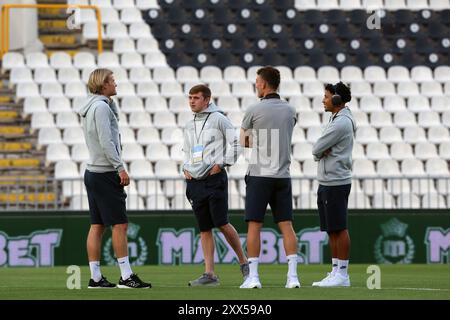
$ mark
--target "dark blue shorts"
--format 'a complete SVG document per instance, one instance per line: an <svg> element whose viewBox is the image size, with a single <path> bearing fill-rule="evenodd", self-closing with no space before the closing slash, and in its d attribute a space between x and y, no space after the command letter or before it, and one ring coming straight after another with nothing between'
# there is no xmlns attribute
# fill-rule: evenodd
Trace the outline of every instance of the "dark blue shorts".
<svg viewBox="0 0 450 320"><path fill-rule="evenodd" d="M216 227L220 227L229 223L228 218L228 178L225 170L222 170L220 173L209 176L205 179L201 180L186 180L186 196L192 206L199 228L201 232L208 231Z"/></svg>
<svg viewBox="0 0 450 320"><path fill-rule="evenodd" d="M317 202L319 213L321 231L332 232L339 231L347 229L348 198L351 190L351 184L348 185L330 186L319 185L317 196Z"/></svg>
<svg viewBox="0 0 450 320"><path fill-rule="evenodd" d="M84 182L86 187L88 198L91 224L99 224L107 226L128 223L128 220L126 214L126 198L127 196L124 190L124 186L120 185L120 178L117 172L96 173L86 170L84 176Z"/></svg>
<svg viewBox="0 0 450 320"><path fill-rule="evenodd" d="M245 221L252 221L263 222L268 203L272 211L274 222L277 223L284 221L292 221L292 213L293 209L292 204L292 191L291 178L272 178L245 175L246 189L245 212Z"/></svg>

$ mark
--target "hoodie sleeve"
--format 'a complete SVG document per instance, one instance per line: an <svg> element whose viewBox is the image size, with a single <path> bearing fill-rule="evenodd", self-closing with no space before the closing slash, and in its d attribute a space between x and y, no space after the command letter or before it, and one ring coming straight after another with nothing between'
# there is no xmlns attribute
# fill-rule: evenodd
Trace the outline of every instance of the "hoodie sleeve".
<svg viewBox="0 0 450 320"><path fill-rule="evenodd" d="M332 147L337 144L342 137L346 134L348 130L347 121L339 119L339 122L337 118L335 122L334 120L327 128L320 138L316 142L313 146L312 152L315 161L319 161L322 157L324 152Z"/></svg>
<svg viewBox="0 0 450 320"><path fill-rule="evenodd" d="M190 162L190 152L189 133L188 126L186 125L183 136L184 136L183 146L182 148L184 160L183 161L182 171L184 171L187 164L188 165Z"/></svg>
<svg viewBox="0 0 450 320"><path fill-rule="evenodd" d="M222 166L231 165L235 163L242 152L242 148L240 144L238 136L232 123L226 116L221 116L219 122L219 128L224 136L226 152L224 156L224 164L218 164Z"/></svg>
<svg viewBox="0 0 450 320"><path fill-rule="evenodd" d="M102 103L98 105L95 111L95 122L99 140L100 145L105 155L108 160L118 172L124 171L124 166L120 156L119 150L120 146L116 145L113 140L110 122L110 114L111 112L109 107L106 103Z"/></svg>

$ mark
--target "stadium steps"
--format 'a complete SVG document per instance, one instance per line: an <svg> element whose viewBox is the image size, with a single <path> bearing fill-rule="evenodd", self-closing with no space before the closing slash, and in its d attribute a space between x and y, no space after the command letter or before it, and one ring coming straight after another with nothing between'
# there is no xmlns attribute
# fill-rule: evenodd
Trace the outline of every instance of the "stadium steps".
<svg viewBox="0 0 450 320"><path fill-rule="evenodd" d="M32 134L30 131L30 117L23 117L23 101L16 100L16 88L10 84L9 79L10 73L3 70L0 74L0 190L0 208L5 209L13 207L27 207L31 206L39 208L51 208L57 206L56 195L59 187L47 183L47 177L53 177L53 168L45 166L45 150L37 150L37 132Z"/></svg>
<svg viewBox="0 0 450 320"><path fill-rule="evenodd" d="M0 142L0 153L20 153L29 151L33 148L32 143L27 142L23 143L19 142Z"/></svg>
<svg viewBox="0 0 450 320"><path fill-rule="evenodd" d="M78 50L82 45L81 29L69 29L67 26L67 21L70 15L67 13L67 9L38 9L38 23L39 39L47 50ZM66 4L66 1L58 0L48 1L50 0L38 0L37 4Z"/></svg>
<svg viewBox="0 0 450 320"><path fill-rule="evenodd" d="M0 169L1 171L8 170L11 168L30 169L28 168L34 169L38 168L43 160L36 158L7 158L5 159L0 159Z"/></svg>
<svg viewBox="0 0 450 320"><path fill-rule="evenodd" d="M38 25L39 31L47 34L58 33L72 33L72 30L68 29L67 26L67 21L64 19L55 19L53 20L47 19L45 20L40 20L38 21Z"/></svg>
<svg viewBox="0 0 450 320"><path fill-rule="evenodd" d="M44 190L34 189L36 190L29 189L25 192L18 192L14 189L10 189L9 192L4 193L0 193L0 208L9 209L20 209L18 208L27 209L55 209L60 207L60 202L55 192L49 192Z"/></svg>
<svg viewBox="0 0 450 320"><path fill-rule="evenodd" d="M3 185L8 185L21 184L29 186L33 186L45 183L46 179L47 181L47 176L43 175L7 175L2 177L0 181L0 186Z"/></svg>
<svg viewBox="0 0 450 320"><path fill-rule="evenodd" d="M39 38L46 48L53 49L63 48L64 49L75 49L79 47L80 45L81 37L76 35L65 35L61 34L53 35L45 34L47 35L41 35Z"/></svg>
<svg viewBox="0 0 450 320"><path fill-rule="evenodd" d="M20 116L18 112L16 111L6 110L4 111L0 110L0 124L11 123L16 123Z"/></svg>
<svg viewBox="0 0 450 320"><path fill-rule="evenodd" d="M0 203L35 203L35 202L39 203L43 203L54 202L56 199L56 194L52 192L46 192L48 193L40 192L38 193L16 193L4 194L0 194Z"/></svg>

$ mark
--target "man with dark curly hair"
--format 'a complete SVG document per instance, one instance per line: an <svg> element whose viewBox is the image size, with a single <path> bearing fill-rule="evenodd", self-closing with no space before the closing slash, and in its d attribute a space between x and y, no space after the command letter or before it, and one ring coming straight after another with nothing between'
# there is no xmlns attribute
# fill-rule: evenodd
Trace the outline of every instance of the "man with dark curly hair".
<svg viewBox="0 0 450 320"><path fill-rule="evenodd" d="M352 150L356 125L351 112L345 104L351 100L351 91L344 83L340 82L334 85L326 84L323 102L325 111L332 113L330 120L322 135L314 145L312 153L315 160L319 162L318 167L318 178L319 186L317 194L317 201L319 213L321 230L328 233L332 257L332 272L319 282L314 282L312 286L325 287L350 287L350 279L348 275L348 269L350 245L350 239L347 227L347 216L348 198L350 193L352 176Z"/></svg>

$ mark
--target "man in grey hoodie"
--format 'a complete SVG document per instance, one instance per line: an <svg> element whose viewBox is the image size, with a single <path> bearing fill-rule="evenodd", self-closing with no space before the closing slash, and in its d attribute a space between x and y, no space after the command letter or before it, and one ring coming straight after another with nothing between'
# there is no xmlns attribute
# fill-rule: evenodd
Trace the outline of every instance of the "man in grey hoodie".
<svg viewBox="0 0 450 320"><path fill-rule="evenodd" d="M328 232L332 258L332 272L319 282L314 282L312 286L328 287L350 286L350 279L348 275L348 269L350 245L350 239L347 227L347 216L348 198L350 193L352 176L352 151L356 125L351 112L344 104L351 100L351 91L344 83L340 82L335 85L329 84L325 85L325 93L323 101L325 111L333 113L330 120L322 135L314 145L312 152L315 160L319 162L318 167L318 176L319 186L317 196L321 230Z"/></svg>
<svg viewBox="0 0 450 320"><path fill-rule="evenodd" d="M126 213L126 194L123 187L129 185L130 180L121 158L121 148L118 121L118 109L111 97L116 95L116 85L112 71L105 69L96 69L91 73L88 83L89 90L92 94L85 106L80 109L79 113L82 119L84 134L90 157L84 177L88 197L91 225L87 240L87 248L91 277L88 288L113 288L117 286L111 283L101 274L100 265L101 242L105 227L112 226L112 242L114 251L117 258L121 273L118 288L150 288L152 284L143 282L131 269L128 256L127 231L128 221Z"/></svg>
<svg viewBox="0 0 450 320"><path fill-rule="evenodd" d="M235 163L241 151L240 145L234 128L230 121L223 113L211 100L211 91L206 85L198 85L191 88L189 94L189 101L190 107L194 114L194 119L188 122L185 127L183 152L185 152L183 170L186 180L186 195L192 206L200 231L200 236L205 264L205 271L199 278L189 282L189 286L210 286L219 285L219 280L214 271L214 256L215 244L212 230L215 226L224 234L225 238L236 254L240 264L241 273L245 278L248 274L248 264L241 245L238 233L228 220L228 182L225 167Z"/></svg>

